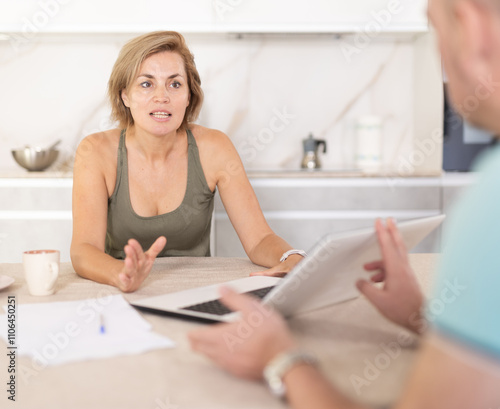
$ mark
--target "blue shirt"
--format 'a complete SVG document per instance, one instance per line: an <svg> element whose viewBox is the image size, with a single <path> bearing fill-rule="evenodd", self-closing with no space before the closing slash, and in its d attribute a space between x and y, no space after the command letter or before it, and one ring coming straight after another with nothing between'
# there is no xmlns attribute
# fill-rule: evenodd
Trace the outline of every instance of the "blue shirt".
<svg viewBox="0 0 500 409"><path fill-rule="evenodd" d="M475 169L479 172L478 179L462 197L460 203L456 205L448 220L445 231L443 252L438 275L432 295L427 304L427 317L439 331L478 350L488 353L500 359L500 146L492 149L482 156Z"/></svg>

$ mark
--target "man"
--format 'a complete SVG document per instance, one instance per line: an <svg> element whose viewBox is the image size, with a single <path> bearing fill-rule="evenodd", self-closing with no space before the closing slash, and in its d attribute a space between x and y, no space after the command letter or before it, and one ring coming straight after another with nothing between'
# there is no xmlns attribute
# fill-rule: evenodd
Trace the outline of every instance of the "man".
<svg viewBox="0 0 500 409"><path fill-rule="evenodd" d="M425 333L415 366L404 392L396 404L396 408L414 408L495 409L500 407L500 297L498 293L500 286L500 146L483 157L478 168L481 176L477 184L470 189L452 216L445 240L446 245L436 283L435 294L443 295L450 283L466 288L439 316L433 317L434 326ZM471 122L500 134L500 42L500 0L429 0L429 16L437 31L444 66L448 77L450 97L456 109ZM286 370L281 377L288 401L294 408L356 408L361 407L340 394L307 358L295 352L296 346L284 321L276 312L271 314L246 342L229 353L222 333L235 333L238 323L219 325L190 333L192 348L210 357L219 365L235 375L252 379L262 379L264 370L284 361ZM376 227L383 260L367 266L367 270L381 270L373 279L385 279L384 288L378 288L365 281L358 282L359 290L388 318L415 331L422 329L420 311L422 297L408 263L406 251L394 223L390 221L385 225L378 220ZM243 321L256 309L256 301L223 288L223 301L232 309L241 311Z"/></svg>

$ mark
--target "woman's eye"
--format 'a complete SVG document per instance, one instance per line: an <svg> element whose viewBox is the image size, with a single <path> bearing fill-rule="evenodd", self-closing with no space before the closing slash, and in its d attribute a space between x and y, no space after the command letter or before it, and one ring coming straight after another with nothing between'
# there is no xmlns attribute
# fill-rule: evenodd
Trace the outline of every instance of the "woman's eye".
<svg viewBox="0 0 500 409"><path fill-rule="evenodd" d="M143 82L139 85L143 88L147 88L151 87L151 83L147 81Z"/></svg>
<svg viewBox="0 0 500 409"><path fill-rule="evenodd" d="M181 83L177 82L179 81L175 81L170 85L174 88L179 88L181 87Z"/></svg>

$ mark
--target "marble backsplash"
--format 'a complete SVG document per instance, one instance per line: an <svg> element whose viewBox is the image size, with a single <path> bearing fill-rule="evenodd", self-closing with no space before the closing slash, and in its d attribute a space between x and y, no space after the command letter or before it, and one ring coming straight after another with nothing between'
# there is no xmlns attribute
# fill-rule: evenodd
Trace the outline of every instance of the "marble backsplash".
<svg viewBox="0 0 500 409"><path fill-rule="evenodd" d="M415 47L411 37L374 39L367 47L347 59L342 47L346 39L324 34L290 35L253 35L241 36L192 34L186 36L201 75L205 101L198 123L221 130L229 135L239 152L247 169L252 170L299 169L302 156L302 140L310 133L327 142L327 152L321 158L324 169L350 169L354 167L355 140L354 123L359 116L372 114L383 117L382 148L382 162L385 170L393 170L400 158L409 157L414 149L414 123L426 119L415 117ZM11 156L10 149L30 144L47 145L60 138L62 152L55 169L71 168L73 154L80 140L88 134L113 127L105 95L107 82L112 66L121 46L132 36L104 34L38 35L18 49L14 49L8 40L0 41L0 170L20 169Z"/></svg>

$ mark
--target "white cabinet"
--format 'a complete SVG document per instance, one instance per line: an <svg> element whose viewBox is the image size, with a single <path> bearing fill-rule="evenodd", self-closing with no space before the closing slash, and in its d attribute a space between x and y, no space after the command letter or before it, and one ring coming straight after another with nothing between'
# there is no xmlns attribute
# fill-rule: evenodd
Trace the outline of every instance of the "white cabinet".
<svg viewBox="0 0 500 409"><path fill-rule="evenodd" d="M386 32L401 31L425 31L427 27L427 19L426 14L427 0L356 0L352 1L310 0L306 2L300 1L278 0L215 0L214 4L218 24L230 28L237 28L237 31L272 31L291 32L295 31L328 32L360 32L364 31L376 33L380 31Z"/></svg>
<svg viewBox="0 0 500 409"><path fill-rule="evenodd" d="M293 246L307 250L324 235L371 226L377 217L394 217L401 220L447 213L453 206L465 187L475 182L475 175L446 174L440 178L401 178L392 180L384 178L356 178L326 177L322 178L266 177L254 177L250 178L262 209L271 228ZM72 230L71 198L72 182L71 177L55 178L0 178L0 262L20 262L22 252L31 249L55 248L60 250L62 261L68 261ZM212 231L212 255L222 257L246 256L228 217L217 194ZM428 252L439 251L441 233L438 229L416 248L414 252Z"/></svg>
<svg viewBox="0 0 500 409"><path fill-rule="evenodd" d="M61 261L70 261L69 251L71 242L72 228L71 201L72 179L64 178L58 179L50 178L0 178L0 263L9 262L22 262L22 251L38 249L57 249L61 251Z"/></svg>
<svg viewBox="0 0 500 409"><path fill-rule="evenodd" d="M214 9L210 0L194 0L184 1L162 0L126 1L118 0L89 0L85 1L63 0L26 0L20 1L0 0L0 31L17 32L29 35L41 32L145 32L157 29L169 30L178 27L185 27L189 32L189 28L203 27L205 31L211 26L214 19Z"/></svg>
<svg viewBox="0 0 500 409"><path fill-rule="evenodd" d="M335 32L389 32L400 31L420 32L427 30L427 20L425 12L427 0L310 0L306 2L295 0L193 0L186 1L170 0L145 0L141 1L101 0L76 1L72 0L0 0L0 32L14 32L30 37L40 32L93 32L132 33L159 30L175 30L183 32Z"/></svg>

